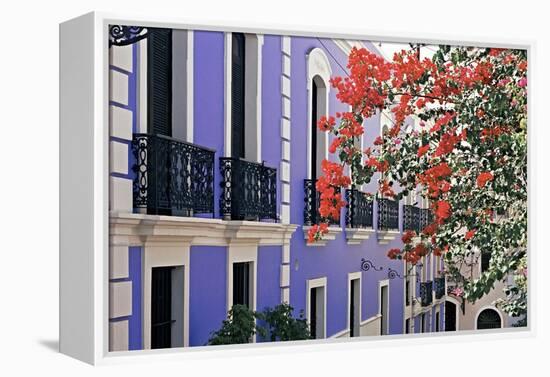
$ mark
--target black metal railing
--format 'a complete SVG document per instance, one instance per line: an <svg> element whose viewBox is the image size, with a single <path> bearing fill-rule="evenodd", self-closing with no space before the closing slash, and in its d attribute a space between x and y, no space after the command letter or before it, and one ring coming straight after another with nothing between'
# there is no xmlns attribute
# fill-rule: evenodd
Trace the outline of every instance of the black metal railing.
<svg viewBox="0 0 550 377"><path fill-rule="evenodd" d="M432 304L433 298L433 293L432 295L433 287L433 283L432 281L428 281L426 282L421 282L420 285L420 292L421 306L428 306Z"/></svg>
<svg viewBox="0 0 550 377"><path fill-rule="evenodd" d="M421 227L421 211L422 211L419 207L412 205L403 205L403 230L405 231L410 230L414 231L418 233L422 230Z"/></svg>
<svg viewBox="0 0 550 377"><path fill-rule="evenodd" d="M353 228L369 228L373 226L373 201L367 194L355 189L347 189L346 192L347 205L346 218L346 226Z"/></svg>
<svg viewBox="0 0 550 377"><path fill-rule="evenodd" d="M320 199L320 193L316 190L315 181L311 179L304 179L304 225L312 225L320 223L324 220L319 213ZM339 225L339 221L337 221L331 218L327 218L330 225Z"/></svg>
<svg viewBox="0 0 550 377"><path fill-rule="evenodd" d="M441 299L445 294L445 277L438 277L434 278L434 286L435 298L437 299Z"/></svg>
<svg viewBox="0 0 550 377"><path fill-rule="evenodd" d="M399 216L399 206L398 201L389 199L382 198L377 200L378 208L378 230L398 230L399 228L398 222Z"/></svg>
<svg viewBox="0 0 550 377"><path fill-rule="evenodd" d="M148 213L181 216L189 216L200 213L206 213L214 215L214 173L214 159L215 151L166 136L146 134L135 134L132 141L132 151L134 158L134 164L133 168L135 175L133 185L133 198L134 208L146 208Z"/></svg>
<svg viewBox="0 0 550 377"><path fill-rule="evenodd" d="M420 221L419 228L421 232L426 226L427 226L434 222L434 218L433 213L430 209L426 208L422 209L420 209Z"/></svg>
<svg viewBox="0 0 550 377"><path fill-rule="evenodd" d="M251 162L241 159L229 157L222 157L220 160L220 170L222 178L221 183L220 214L222 218L236 220L272 220L277 221L276 205L277 197L277 170L266 166L262 163Z"/></svg>

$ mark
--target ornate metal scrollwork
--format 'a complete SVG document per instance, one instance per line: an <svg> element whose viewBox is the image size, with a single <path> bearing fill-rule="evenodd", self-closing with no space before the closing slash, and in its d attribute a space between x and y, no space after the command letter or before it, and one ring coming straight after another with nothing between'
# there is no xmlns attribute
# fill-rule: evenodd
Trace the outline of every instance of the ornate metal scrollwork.
<svg viewBox="0 0 550 377"><path fill-rule="evenodd" d="M139 41L147 37L147 28L137 26L115 25L109 25L109 46L115 45L116 46L125 46Z"/></svg>
<svg viewBox="0 0 550 377"><path fill-rule="evenodd" d="M393 200L389 199L381 198L377 199L378 207L378 230L398 230L399 228L398 221L399 223L399 206L398 201Z"/></svg>
<svg viewBox="0 0 550 377"><path fill-rule="evenodd" d="M328 219L324 219L319 215L320 197L320 193L316 189L316 181L309 179L304 179L304 225L313 225ZM328 217L329 224L338 226L340 222Z"/></svg>
<svg viewBox="0 0 550 377"><path fill-rule="evenodd" d="M257 220L268 219L277 221L276 205L277 191L277 170L261 164L235 158L220 158L220 170L222 177L221 185L222 191L220 199L220 210L222 218L237 220Z"/></svg>
<svg viewBox="0 0 550 377"><path fill-rule="evenodd" d="M388 279L392 279L392 280L396 278L403 279L406 277L400 275L397 271L391 268L388 268L388 275L387 273Z"/></svg>
<svg viewBox="0 0 550 377"><path fill-rule="evenodd" d="M133 185L134 208L146 208L149 213L188 216L198 213L208 213L214 215L213 183L214 151L172 138L159 135L135 134L132 143L134 162L133 170L135 174Z"/></svg>
<svg viewBox="0 0 550 377"><path fill-rule="evenodd" d="M418 233L422 230L421 227L420 214L421 216L421 210L419 207L412 205L403 205L403 231L412 230Z"/></svg>
<svg viewBox="0 0 550 377"><path fill-rule="evenodd" d="M367 194L355 189L348 189L346 192L347 202L346 221L346 225L352 228L369 228L373 226L373 201L369 198Z"/></svg>
<svg viewBox="0 0 550 377"><path fill-rule="evenodd" d="M361 270L365 271L369 271L371 268L376 271L381 271L384 269L381 267L376 267L372 262L372 261L362 258L361 261Z"/></svg>

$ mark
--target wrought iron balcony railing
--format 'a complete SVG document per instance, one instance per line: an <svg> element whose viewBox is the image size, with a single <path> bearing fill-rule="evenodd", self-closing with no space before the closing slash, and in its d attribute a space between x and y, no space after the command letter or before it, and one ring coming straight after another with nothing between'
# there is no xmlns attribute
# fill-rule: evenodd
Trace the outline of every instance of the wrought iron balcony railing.
<svg viewBox="0 0 550 377"><path fill-rule="evenodd" d="M412 205L403 205L403 231L412 230L418 233L422 230L421 227L421 211L422 211L419 207Z"/></svg>
<svg viewBox="0 0 550 377"><path fill-rule="evenodd" d="M432 211L427 208L423 208L425 209L420 209L420 231L422 231L425 227L429 225L434 221L434 217Z"/></svg>
<svg viewBox="0 0 550 377"><path fill-rule="evenodd" d="M199 213L205 213L214 215L213 182L214 157L215 151L166 136L145 134L135 134L132 141L132 150L134 158L134 164L133 168L135 175L133 186L133 196L134 208L147 208L147 213L182 216L192 216Z"/></svg>
<svg viewBox="0 0 550 377"><path fill-rule="evenodd" d="M353 228L369 228L373 226L373 201L367 194L355 189L347 189L346 192L347 203L346 220L346 226Z"/></svg>
<svg viewBox="0 0 550 377"><path fill-rule="evenodd" d="M432 295L433 287L433 283L432 281L428 281L426 282L421 282L420 285L420 292L421 306L428 306L432 304L433 300L433 293Z"/></svg>
<svg viewBox="0 0 550 377"><path fill-rule="evenodd" d="M441 299L445 294L445 277L438 277L434 278L434 286L435 298L437 299Z"/></svg>
<svg viewBox="0 0 550 377"><path fill-rule="evenodd" d="M304 225L313 225L321 222L323 219L319 213L320 199L320 193L316 190L315 181L311 179L304 179ZM339 221L329 218L328 221L330 225L339 225Z"/></svg>
<svg viewBox="0 0 550 377"><path fill-rule="evenodd" d="M251 162L241 159L229 157L222 157L220 160L220 170L222 178L221 185L222 190L220 200L220 213L222 218L236 220L277 220L276 206L277 196L277 170L266 166L262 163Z"/></svg>
<svg viewBox="0 0 550 377"><path fill-rule="evenodd" d="M378 230L398 230L399 228L398 224L399 214L399 206L398 201L393 200L389 199L382 198L377 200L378 208Z"/></svg>

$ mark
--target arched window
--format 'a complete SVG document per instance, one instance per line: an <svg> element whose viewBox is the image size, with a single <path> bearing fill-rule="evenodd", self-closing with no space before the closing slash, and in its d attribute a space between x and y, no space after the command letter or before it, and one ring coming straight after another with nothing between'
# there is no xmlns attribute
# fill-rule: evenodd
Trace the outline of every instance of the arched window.
<svg viewBox="0 0 550 377"><path fill-rule="evenodd" d="M502 321L499 313L493 309L489 308L481 311L478 315L476 323L476 329L485 329L502 328Z"/></svg>
<svg viewBox="0 0 550 377"><path fill-rule="evenodd" d="M307 151L308 167L308 178L315 180L321 176L321 165L323 160L328 158L328 133L322 132L317 128L317 122L320 117L328 115L329 82L331 73L331 68L327 57L323 50L314 47L307 56L308 92L309 97L308 106L309 113L308 114L309 126Z"/></svg>

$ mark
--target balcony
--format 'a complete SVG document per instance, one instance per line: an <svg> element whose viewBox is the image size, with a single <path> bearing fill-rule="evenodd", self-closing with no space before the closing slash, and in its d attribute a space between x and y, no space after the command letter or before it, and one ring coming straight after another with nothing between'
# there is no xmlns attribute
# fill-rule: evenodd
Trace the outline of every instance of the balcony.
<svg viewBox="0 0 550 377"><path fill-rule="evenodd" d="M276 203L277 201L277 170L266 166L262 163L251 162L241 159L229 157L222 157L220 160L220 170L222 178L221 185L220 210L220 214L223 219L230 220L249 220L253 221L268 220L277 221Z"/></svg>
<svg viewBox="0 0 550 377"><path fill-rule="evenodd" d="M377 199L378 205L378 230L393 230L398 231L399 227L398 224L399 214L398 205L398 201L387 199Z"/></svg>
<svg viewBox="0 0 550 377"><path fill-rule="evenodd" d="M379 244L387 244L393 240L396 239L399 234L399 202L391 199L379 198L381 199L377 199L378 209L378 223L377 221L378 230L377 235Z"/></svg>
<svg viewBox="0 0 550 377"><path fill-rule="evenodd" d="M433 300L433 283L432 281L429 281L425 282L421 282L420 285L420 296L421 306L423 307L431 305Z"/></svg>
<svg viewBox="0 0 550 377"><path fill-rule="evenodd" d="M336 235L342 231L340 227L340 222L331 218L325 219L321 217L319 213L320 199L320 194L316 189L315 185L316 181L309 179L304 179L304 224L303 228L304 234L304 238L307 239L308 231L310 227L323 221L328 221L329 225L328 233L324 235L322 239L313 243L308 243L307 246L325 246L327 242L336 239Z"/></svg>
<svg viewBox="0 0 550 377"><path fill-rule="evenodd" d="M441 299L445 294L445 277L438 277L434 278L434 286L435 298L437 299Z"/></svg>
<svg viewBox="0 0 550 377"><path fill-rule="evenodd" d="M339 226L339 221L336 221L331 218L327 219L323 219L319 214L320 198L320 193L316 190L315 183L316 181L309 179L305 179L304 182L304 225L312 225L317 224L324 220L328 220L330 226Z"/></svg>
<svg viewBox="0 0 550 377"><path fill-rule="evenodd" d="M214 214L214 198L213 181L214 157L215 151L166 136L146 134L134 134L131 147L134 158L133 204L135 209L144 209L150 214L182 216L192 216L196 214Z"/></svg>
<svg viewBox="0 0 550 377"><path fill-rule="evenodd" d="M347 189L346 192L347 205L346 216L346 236L348 244L359 244L363 241L369 239L370 235L374 233L373 226L373 201L367 194L355 189Z"/></svg>
<svg viewBox="0 0 550 377"><path fill-rule="evenodd" d="M434 217L432 211L427 208L423 208L425 209L420 209L420 218L419 223L420 221L419 227L420 231L422 231L425 227L429 225L434 221Z"/></svg>
<svg viewBox="0 0 550 377"><path fill-rule="evenodd" d="M416 206L412 205L403 205L403 231L407 231L410 230L414 231L418 233L422 230L421 225L421 215L422 209Z"/></svg>

